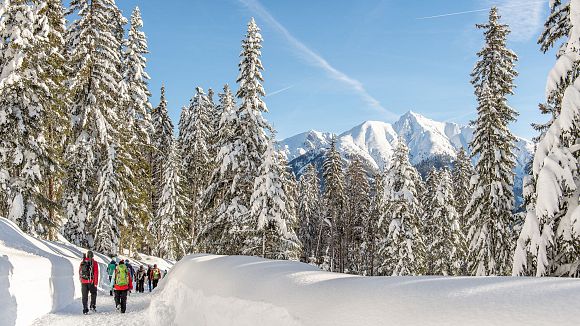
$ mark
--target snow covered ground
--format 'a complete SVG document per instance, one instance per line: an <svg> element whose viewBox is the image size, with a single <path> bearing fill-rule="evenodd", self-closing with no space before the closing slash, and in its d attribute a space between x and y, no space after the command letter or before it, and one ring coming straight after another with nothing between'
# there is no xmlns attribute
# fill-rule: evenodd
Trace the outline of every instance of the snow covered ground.
<svg viewBox="0 0 580 326"><path fill-rule="evenodd" d="M129 298L127 314L122 315L115 311L112 298L105 292L100 291L97 302L98 313L82 316L77 269L83 250L70 244L37 240L24 234L11 222L0 217L0 325L144 325L253 325L293 326L298 325L362 325L577 325L580 314L580 280L560 278L474 277L363 277L323 272L312 266L295 262L266 260L257 257L201 255L187 256L173 267L157 289L151 293L139 294L133 292ZM149 263L158 263L162 269L169 268L172 263L153 257L143 257ZM108 258L97 254L97 259L103 267ZM103 281L101 290L108 290L108 283Z"/></svg>
<svg viewBox="0 0 580 326"><path fill-rule="evenodd" d="M82 326L102 325L113 326L117 325L122 326L136 326L149 325L148 316L146 311L149 305L151 294L147 293L142 294L138 293L133 293L128 297L127 310L123 316L115 309L113 297L109 296L109 292L99 292L97 299L97 313L91 313L86 316L79 313L79 309L83 306L79 298L63 309L53 313L44 316L38 319L31 324L33 326L44 326L48 325L69 326Z"/></svg>
<svg viewBox="0 0 580 326"><path fill-rule="evenodd" d="M0 217L0 325L30 325L33 320L51 312L69 309L71 304L81 296L80 285L78 279L78 268L83 254L86 250L67 243L64 239L58 242L39 240L24 234L13 222ZM110 262L110 258L95 252L95 258L99 265L100 289L108 292L109 286L106 270L106 265ZM157 264L163 270L171 268L172 262L155 257L141 255L144 264ZM81 303L77 303L77 310L82 311ZM130 258L134 266L139 264Z"/></svg>
<svg viewBox="0 0 580 326"><path fill-rule="evenodd" d="M185 258L175 265L157 294L153 296L149 312L151 325L275 325L279 326L292 325L462 325L577 325L580 314L580 279L496 277L362 277L322 272L311 266L294 262L266 260L254 257L199 255L193 255Z"/></svg>

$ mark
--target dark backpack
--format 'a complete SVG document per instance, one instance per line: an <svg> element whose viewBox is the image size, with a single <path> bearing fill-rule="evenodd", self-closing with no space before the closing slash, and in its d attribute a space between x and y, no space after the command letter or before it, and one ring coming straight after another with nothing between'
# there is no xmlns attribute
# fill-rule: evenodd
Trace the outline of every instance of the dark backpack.
<svg viewBox="0 0 580 326"><path fill-rule="evenodd" d="M81 264L81 266L80 275L83 280L93 280L93 269L92 260L84 260Z"/></svg>

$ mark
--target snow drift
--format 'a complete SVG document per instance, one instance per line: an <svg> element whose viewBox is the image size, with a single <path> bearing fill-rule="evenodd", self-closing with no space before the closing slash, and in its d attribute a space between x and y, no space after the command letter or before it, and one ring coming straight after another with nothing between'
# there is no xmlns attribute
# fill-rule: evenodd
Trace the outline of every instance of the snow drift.
<svg viewBox="0 0 580 326"><path fill-rule="evenodd" d="M235 256L191 255L176 264L167 277L152 300L149 313L152 325L267 325L288 326L293 325L457 325L575 325L580 314L580 280L574 279L494 277L363 277L324 272L305 264L286 261L274 261L251 257Z"/></svg>
<svg viewBox="0 0 580 326"><path fill-rule="evenodd" d="M87 250L67 243L63 238L61 242L54 242L37 239L24 233L12 222L0 217L0 325L28 325L35 319L47 313L61 309L65 307L81 296L78 269L83 254ZM108 291L109 287L106 268L111 258L95 252L95 259L99 264L100 287ZM163 269L171 268L171 262L154 257L142 255L144 262L151 264L155 263Z"/></svg>

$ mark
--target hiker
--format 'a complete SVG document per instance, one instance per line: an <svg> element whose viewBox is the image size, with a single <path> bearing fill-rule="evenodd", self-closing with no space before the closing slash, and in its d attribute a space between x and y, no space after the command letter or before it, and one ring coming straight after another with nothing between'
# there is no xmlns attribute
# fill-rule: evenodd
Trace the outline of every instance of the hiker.
<svg viewBox="0 0 580 326"><path fill-rule="evenodd" d="M116 261L113 259L112 259L108 266L107 271L109 278L109 282L110 284L116 267L117 265ZM113 291L111 288L110 292L110 296L113 296Z"/></svg>
<svg viewBox="0 0 580 326"><path fill-rule="evenodd" d="M148 285L149 292L153 291L152 290L152 280L151 273L152 269L151 265L148 265L147 273Z"/></svg>
<svg viewBox="0 0 580 326"><path fill-rule="evenodd" d="M153 288L154 290L157 286L159 279L160 281L161 276L161 272L155 263L154 266L151 271L150 277L152 280Z"/></svg>
<svg viewBox="0 0 580 326"><path fill-rule="evenodd" d="M81 263L79 267L79 278L81 283L81 287L83 310L83 314L88 314L89 310L87 306L88 300L89 291L91 295L90 309L95 312L96 312L96 299L97 295L98 275L98 264L93 258L93 252L89 250L83 257L83 261Z"/></svg>
<svg viewBox="0 0 580 326"><path fill-rule="evenodd" d="M125 264L130 272L131 279L134 280L135 278L135 272L133 266L130 264L129 259L125 259Z"/></svg>
<svg viewBox="0 0 580 326"><path fill-rule="evenodd" d="M127 297L129 291L132 290L132 278L129 270L125 264L124 260L121 260L115 270L113 280L113 288L115 292L115 304L118 311L119 309L121 313L125 313L126 309Z"/></svg>
<svg viewBox="0 0 580 326"><path fill-rule="evenodd" d="M144 292L144 287L145 277L146 272L142 264L139 268L139 269L136 274L136 281L137 285L136 288L137 292L142 293Z"/></svg>
<svg viewBox="0 0 580 326"><path fill-rule="evenodd" d="M164 270L163 277L164 278L165 278L167 274L167 270Z"/></svg>

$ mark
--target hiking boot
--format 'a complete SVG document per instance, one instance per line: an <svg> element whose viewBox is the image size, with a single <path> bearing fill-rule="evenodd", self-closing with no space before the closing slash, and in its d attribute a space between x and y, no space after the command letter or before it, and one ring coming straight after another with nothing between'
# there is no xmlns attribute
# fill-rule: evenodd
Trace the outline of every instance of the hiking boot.
<svg viewBox="0 0 580 326"><path fill-rule="evenodd" d="M91 307L90 309L91 311L96 312L96 307Z"/></svg>
<svg viewBox="0 0 580 326"><path fill-rule="evenodd" d="M89 310L87 309L83 309L83 313L84 315L88 315Z"/></svg>
<svg viewBox="0 0 580 326"><path fill-rule="evenodd" d="M121 310L121 306L122 305L118 304L116 306L117 311L120 311Z"/></svg>

